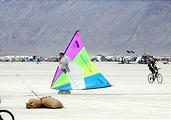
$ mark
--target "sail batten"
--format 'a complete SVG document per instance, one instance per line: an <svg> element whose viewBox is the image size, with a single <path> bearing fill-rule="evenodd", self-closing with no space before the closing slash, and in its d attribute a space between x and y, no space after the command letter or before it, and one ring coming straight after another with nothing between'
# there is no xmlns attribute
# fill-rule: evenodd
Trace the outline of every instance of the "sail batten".
<svg viewBox="0 0 171 120"><path fill-rule="evenodd" d="M68 59L69 63L68 68L69 66L69 71L65 72L64 72L58 67L53 79L51 86L51 88L59 90L71 90L90 89L94 89L98 88L109 87L111 86L109 82L106 79L100 72L92 62L89 56L81 38L80 35L79 31L76 31L76 32L71 40L64 53L66 58Z"/></svg>

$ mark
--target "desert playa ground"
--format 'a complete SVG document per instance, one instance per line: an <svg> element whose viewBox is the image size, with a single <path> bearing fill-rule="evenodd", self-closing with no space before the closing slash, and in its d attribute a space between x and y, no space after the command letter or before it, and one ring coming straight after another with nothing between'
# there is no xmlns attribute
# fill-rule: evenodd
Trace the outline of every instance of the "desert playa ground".
<svg viewBox="0 0 171 120"><path fill-rule="evenodd" d="M70 95L58 95L56 90L50 89L51 82L57 67L58 63L47 63L45 62L40 64L32 63L0 63L0 96L2 101L0 105L0 109L7 109L11 111L15 116L16 120L121 120L119 119L126 120L167 120L171 119L171 64L167 65L160 63L156 65L161 68L160 73L164 76L164 80L162 84L155 83L149 84L147 80L147 76L149 73L147 65L133 64L102 63L95 63L96 65L105 76L108 80L111 83L112 87L100 89L87 90L71 91L73 93ZM26 102L31 98L37 98L30 91L26 86L26 84L32 88L40 97L45 96L51 96L59 100L63 103L64 107L63 109L26 109L25 106ZM20 76L18 78L16 74ZM23 85L23 79L25 82Z"/></svg>

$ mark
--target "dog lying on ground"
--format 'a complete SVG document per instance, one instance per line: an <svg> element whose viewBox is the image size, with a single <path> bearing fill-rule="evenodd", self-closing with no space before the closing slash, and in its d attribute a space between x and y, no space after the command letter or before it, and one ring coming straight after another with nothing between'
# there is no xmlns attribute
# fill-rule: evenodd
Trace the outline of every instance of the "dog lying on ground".
<svg viewBox="0 0 171 120"><path fill-rule="evenodd" d="M49 108L56 109L63 108L63 104L58 100L54 98L50 97L52 96L46 96L48 97L43 97L39 99L34 99L34 98L29 100L27 104L26 102L26 107L27 109L42 108Z"/></svg>

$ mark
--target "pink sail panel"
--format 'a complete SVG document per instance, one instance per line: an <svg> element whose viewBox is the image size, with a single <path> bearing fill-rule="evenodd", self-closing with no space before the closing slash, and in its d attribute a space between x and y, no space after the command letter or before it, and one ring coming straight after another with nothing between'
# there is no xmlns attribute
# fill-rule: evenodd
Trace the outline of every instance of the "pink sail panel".
<svg viewBox="0 0 171 120"><path fill-rule="evenodd" d="M53 85L63 72L60 68L58 68L55 74L54 78L52 82L52 83L51 87Z"/></svg>
<svg viewBox="0 0 171 120"><path fill-rule="evenodd" d="M79 32L76 32L75 37L74 35L73 39L69 45L65 53L66 57L67 55L72 61L74 59L84 46L84 45L81 39Z"/></svg>

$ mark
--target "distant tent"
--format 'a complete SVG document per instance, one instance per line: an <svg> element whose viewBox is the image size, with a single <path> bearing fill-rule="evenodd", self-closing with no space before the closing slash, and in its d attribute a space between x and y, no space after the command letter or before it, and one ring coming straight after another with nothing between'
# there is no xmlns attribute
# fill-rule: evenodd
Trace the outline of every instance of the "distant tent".
<svg viewBox="0 0 171 120"><path fill-rule="evenodd" d="M110 87L111 86L104 76L103 76L93 63L92 63L81 38L79 32L77 30L65 51L65 57L68 58L69 62L69 66L70 72L65 73L58 67L57 69L51 85L51 88L59 90L63 90L84 89L92 89L99 88Z"/></svg>

